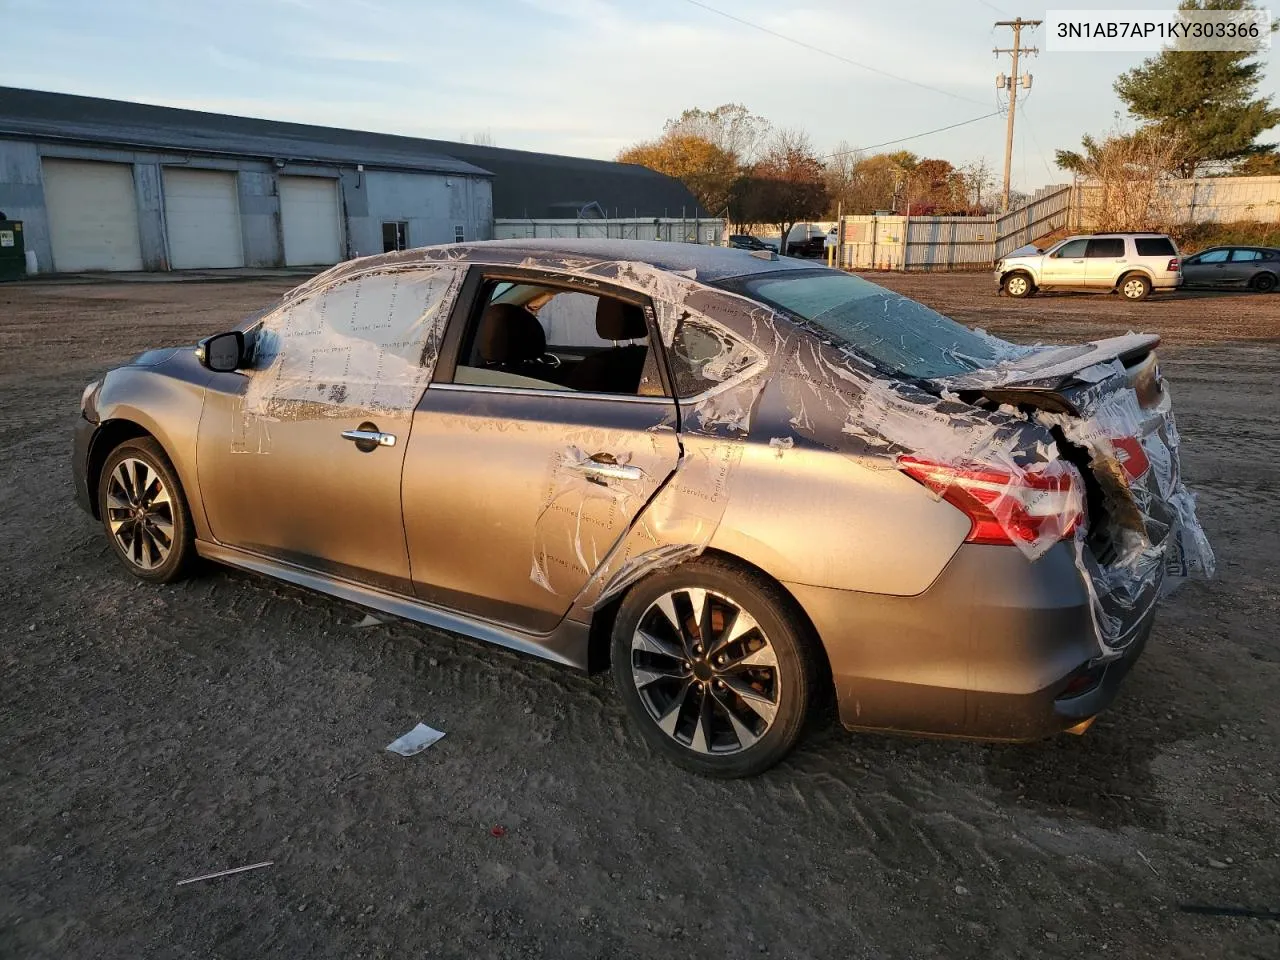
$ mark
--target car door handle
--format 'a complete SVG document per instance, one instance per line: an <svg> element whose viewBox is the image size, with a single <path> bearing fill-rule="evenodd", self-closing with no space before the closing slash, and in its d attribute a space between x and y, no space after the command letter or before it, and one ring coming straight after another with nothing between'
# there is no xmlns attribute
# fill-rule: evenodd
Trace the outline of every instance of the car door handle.
<svg viewBox="0 0 1280 960"><path fill-rule="evenodd" d="M357 443L372 444L391 447L396 445L396 436L375 430L362 429L342 430L342 437Z"/></svg>
<svg viewBox="0 0 1280 960"><path fill-rule="evenodd" d="M637 481L643 479L644 471L637 466L599 461L594 459L588 459L584 461L569 461L568 466L591 477L607 479Z"/></svg>

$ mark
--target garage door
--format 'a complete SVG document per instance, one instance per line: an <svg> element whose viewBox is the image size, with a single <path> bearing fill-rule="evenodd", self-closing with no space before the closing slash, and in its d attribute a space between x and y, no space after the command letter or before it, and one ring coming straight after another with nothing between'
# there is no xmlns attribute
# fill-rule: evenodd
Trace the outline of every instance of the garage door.
<svg viewBox="0 0 1280 960"><path fill-rule="evenodd" d="M284 251L286 265L332 264L341 259L341 235L339 219L339 206L336 180L315 177L280 176L279 185Z"/></svg>
<svg viewBox="0 0 1280 960"><path fill-rule="evenodd" d="M129 271L143 269L133 174L131 165L96 162L46 159L42 162L46 205L49 216L54 270L62 272L97 270Z"/></svg>
<svg viewBox="0 0 1280 960"><path fill-rule="evenodd" d="M233 173L172 168L166 168L163 173L165 213L171 266L175 269L237 267L244 266L236 177Z"/></svg>

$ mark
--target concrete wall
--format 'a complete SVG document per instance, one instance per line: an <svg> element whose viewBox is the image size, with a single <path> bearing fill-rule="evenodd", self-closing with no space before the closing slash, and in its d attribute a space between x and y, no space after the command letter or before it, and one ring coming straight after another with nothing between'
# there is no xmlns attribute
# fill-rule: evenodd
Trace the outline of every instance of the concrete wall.
<svg viewBox="0 0 1280 960"><path fill-rule="evenodd" d="M144 269L157 271L170 269L164 214L163 169L168 166L236 172L245 264L249 267L279 267L284 263L277 176L297 174L337 178L343 210L343 244L347 258L382 253L382 221L407 221L410 247L454 241L455 225L462 225L466 241L492 238L492 189L488 178L449 174L384 171L296 163L276 164L252 158L210 157L112 148L82 147L0 139L0 209L13 219L24 220L27 249L35 251L41 273L52 270L52 253L41 166L42 156L132 164Z"/></svg>

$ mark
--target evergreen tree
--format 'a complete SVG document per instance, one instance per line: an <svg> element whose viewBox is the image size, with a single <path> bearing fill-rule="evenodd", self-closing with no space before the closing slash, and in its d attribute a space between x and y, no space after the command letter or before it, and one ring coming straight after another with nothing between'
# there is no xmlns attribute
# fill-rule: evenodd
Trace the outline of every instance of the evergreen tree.
<svg viewBox="0 0 1280 960"><path fill-rule="evenodd" d="M1177 136L1186 151L1178 166L1179 176L1188 177L1216 168L1233 167L1276 153L1276 145L1256 142L1260 136L1280 123L1280 109L1273 107L1271 97L1257 97L1257 88L1264 66L1255 53L1188 51L1174 49L1165 51L1118 77L1114 88L1131 114L1145 122L1145 130ZM1253 0L1187 0L1179 6L1185 10L1226 10L1257 9Z"/></svg>

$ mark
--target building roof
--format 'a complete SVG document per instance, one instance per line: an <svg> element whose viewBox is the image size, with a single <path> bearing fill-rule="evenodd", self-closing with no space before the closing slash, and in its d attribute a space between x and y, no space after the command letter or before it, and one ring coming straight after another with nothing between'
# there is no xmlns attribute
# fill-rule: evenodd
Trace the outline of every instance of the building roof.
<svg viewBox="0 0 1280 960"><path fill-rule="evenodd" d="M493 176L493 215L498 218L574 217L579 209L596 204L608 215L649 217L711 215L696 208L696 201L681 182L637 165L411 137L243 117L59 93L0 87L0 136L235 155L432 172Z"/></svg>

